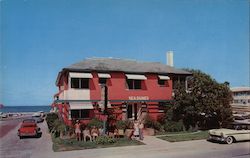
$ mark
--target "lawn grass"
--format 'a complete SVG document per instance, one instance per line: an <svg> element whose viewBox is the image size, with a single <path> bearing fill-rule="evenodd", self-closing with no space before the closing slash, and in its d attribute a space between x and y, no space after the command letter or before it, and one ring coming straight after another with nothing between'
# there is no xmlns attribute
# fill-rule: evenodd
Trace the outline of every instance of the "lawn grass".
<svg viewBox="0 0 250 158"><path fill-rule="evenodd" d="M194 140L207 139L208 137L208 131L198 131L200 132L189 133L185 132L183 133L179 133L171 134L164 136L160 136L157 138L171 142L175 142L186 141Z"/></svg>
<svg viewBox="0 0 250 158"><path fill-rule="evenodd" d="M140 145L144 145L143 143L136 140L130 140L126 138L118 138L117 137L116 142L107 144L97 144L94 142L87 141L87 142L82 141L78 141L74 139L68 139L52 138L53 144L53 149L55 152L62 151L80 150L86 149L101 148L115 147L124 146L131 146Z"/></svg>

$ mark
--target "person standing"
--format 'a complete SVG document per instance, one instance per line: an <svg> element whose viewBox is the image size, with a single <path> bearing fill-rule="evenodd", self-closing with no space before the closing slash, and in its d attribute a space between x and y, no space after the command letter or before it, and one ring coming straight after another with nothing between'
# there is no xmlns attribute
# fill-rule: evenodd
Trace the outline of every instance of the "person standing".
<svg viewBox="0 0 250 158"><path fill-rule="evenodd" d="M143 133L144 125L142 121L140 121L139 124L139 139L142 140L143 140L144 136L143 138Z"/></svg>
<svg viewBox="0 0 250 158"><path fill-rule="evenodd" d="M92 130L91 128L91 135L94 141L99 135L99 131L96 126L93 126Z"/></svg>
<svg viewBox="0 0 250 158"><path fill-rule="evenodd" d="M137 138L139 137L139 123L136 121L135 120L134 127L134 137Z"/></svg>
<svg viewBox="0 0 250 158"><path fill-rule="evenodd" d="M79 120L77 120L75 126L74 125L75 129L75 132L77 141L79 141L81 138L81 123L80 125Z"/></svg>

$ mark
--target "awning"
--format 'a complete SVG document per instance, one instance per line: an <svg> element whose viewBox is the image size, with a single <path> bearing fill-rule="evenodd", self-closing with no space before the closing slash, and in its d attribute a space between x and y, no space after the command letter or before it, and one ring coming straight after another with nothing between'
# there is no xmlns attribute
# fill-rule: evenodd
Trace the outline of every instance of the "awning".
<svg viewBox="0 0 250 158"><path fill-rule="evenodd" d="M98 77L101 78L111 78L111 75L106 73L98 73Z"/></svg>
<svg viewBox="0 0 250 158"><path fill-rule="evenodd" d="M147 76L141 75L136 75L132 74L134 75L130 74L126 74L126 77L129 79L144 80L148 79L145 77Z"/></svg>
<svg viewBox="0 0 250 158"><path fill-rule="evenodd" d="M170 77L168 76L158 75L159 79L164 80L170 80Z"/></svg>
<svg viewBox="0 0 250 158"><path fill-rule="evenodd" d="M71 102L70 104L69 102L70 108L71 110L75 110L86 109L93 109L93 105L90 103L85 103Z"/></svg>
<svg viewBox="0 0 250 158"><path fill-rule="evenodd" d="M76 73L70 72L69 75L72 79L72 77L75 78L73 77L78 78L93 78L92 74L90 73Z"/></svg>

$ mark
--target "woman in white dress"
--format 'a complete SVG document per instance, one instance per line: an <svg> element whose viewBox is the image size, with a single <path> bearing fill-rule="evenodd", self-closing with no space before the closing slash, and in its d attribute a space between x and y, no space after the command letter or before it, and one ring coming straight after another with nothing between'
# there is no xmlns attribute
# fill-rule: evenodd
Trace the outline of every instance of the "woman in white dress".
<svg viewBox="0 0 250 158"><path fill-rule="evenodd" d="M135 138L139 138L139 124L136 120L134 124L134 134Z"/></svg>

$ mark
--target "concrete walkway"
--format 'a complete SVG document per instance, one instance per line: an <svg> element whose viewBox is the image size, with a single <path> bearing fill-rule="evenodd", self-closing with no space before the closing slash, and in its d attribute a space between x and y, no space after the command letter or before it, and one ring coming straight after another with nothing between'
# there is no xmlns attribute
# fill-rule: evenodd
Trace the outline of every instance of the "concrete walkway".
<svg viewBox="0 0 250 158"><path fill-rule="evenodd" d="M150 147L151 146L156 147L169 146L171 143L158 138L155 136L144 136L144 140L142 141L140 142L142 142L146 145Z"/></svg>

